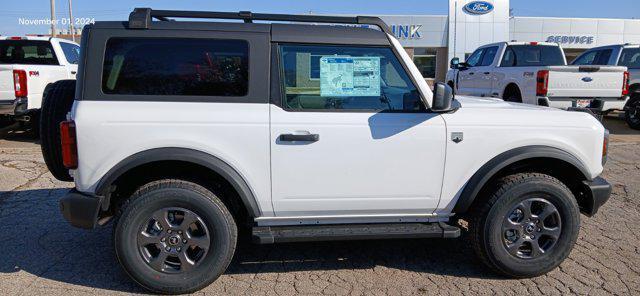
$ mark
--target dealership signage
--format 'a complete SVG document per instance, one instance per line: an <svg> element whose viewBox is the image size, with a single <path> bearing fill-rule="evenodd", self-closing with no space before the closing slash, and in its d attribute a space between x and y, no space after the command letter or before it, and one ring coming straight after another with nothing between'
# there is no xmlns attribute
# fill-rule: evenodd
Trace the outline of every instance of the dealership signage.
<svg viewBox="0 0 640 296"><path fill-rule="evenodd" d="M417 24L419 25L413 24L415 25L391 25L391 29L393 33L394 36L399 39L421 39L422 37L420 33L420 28L421 30L422 25Z"/></svg>
<svg viewBox="0 0 640 296"><path fill-rule="evenodd" d="M464 6L463 9L466 13L474 15L483 15L489 13L494 10L494 5L491 3L484 1L473 1Z"/></svg>
<svg viewBox="0 0 640 296"><path fill-rule="evenodd" d="M593 36L586 36L582 35L578 36L560 35L556 35L552 36L548 36L545 42L549 42L563 44L593 44L594 42L595 37Z"/></svg>

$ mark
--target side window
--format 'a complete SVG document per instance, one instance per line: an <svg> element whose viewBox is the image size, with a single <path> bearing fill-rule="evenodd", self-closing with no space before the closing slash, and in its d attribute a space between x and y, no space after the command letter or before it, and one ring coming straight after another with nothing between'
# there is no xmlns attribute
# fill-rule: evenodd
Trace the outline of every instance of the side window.
<svg viewBox="0 0 640 296"><path fill-rule="evenodd" d="M500 66L503 67L511 67L515 66L515 54L512 48L511 47L507 47L503 56Z"/></svg>
<svg viewBox="0 0 640 296"><path fill-rule="evenodd" d="M284 92L283 107L290 110L354 110L377 111L417 111L424 110L418 91L390 48L381 47L322 46L308 45L280 45L282 72L284 76L282 80Z"/></svg>
<svg viewBox="0 0 640 296"><path fill-rule="evenodd" d="M496 54L498 50L498 47L488 47L490 48L486 48L480 64L478 65L481 66L490 66L493 62L495 58Z"/></svg>
<svg viewBox="0 0 640 296"><path fill-rule="evenodd" d="M60 42L60 45L63 52L68 63L73 64L78 64L80 48L78 45L73 44L64 42Z"/></svg>
<svg viewBox="0 0 640 296"><path fill-rule="evenodd" d="M227 39L154 38L112 38L107 41L102 76L102 89L105 94L144 95L199 96L245 96L248 91L249 46L247 42L243 40Z"/></svg>
<svg viewBox="0 0 640 296"><path fill-rule="evenodd" d="M533 45L510 45L507 49L500 66L509 67L519 67L542 66L550 66L565 65L564 56L559 46Z"/></svg>
<svg viewBox="0 0 640 296"><path fill-rule="evenodd" d="M605 49L601 50L595 50L584 54L577 58L572 64L575 65L607 65L612 54L613 50L611 49Z"/></svg>
<svg viewBox="0 0 640 296"><path fill-rule="evenodd" d="M596 65L608 65L613 50L611 49L600 50Z"/></svg>
<svg viewBox="0 0 640 296"><path fill-rule="evenodd" d="M471 67L478 66L480 62L485 49L478 49L470 56L466 59L466 63Z"/></svg>
<svg viewBox="0 0 640 296"><path fill-rule="evenodd" d="M575 60L571 63L574 65L593 65L596 60L596 56L598 55L598 51L591 51L586 53L585 53L580 56Z"/></svg>
<svg viewBox="0 0 640 296"><path fill-rule="evenodd" d="M623 49L619 60L618 65L627 67L630 69L636 69L640 68L640 48L626 48L624 49Z"/></svg>

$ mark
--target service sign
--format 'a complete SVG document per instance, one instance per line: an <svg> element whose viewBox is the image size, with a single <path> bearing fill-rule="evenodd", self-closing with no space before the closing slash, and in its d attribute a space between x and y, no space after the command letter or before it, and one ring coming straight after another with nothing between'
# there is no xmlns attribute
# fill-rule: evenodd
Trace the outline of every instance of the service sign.
<svg viewBox="0 0 640 296"><path fill-rule="evenodd" d="M546 42L556 43L563 44L592 44L596 41L594 36L589 36L579 35L575 36L561 35L556 35L552 36L548 36L546 40Z"/></svg>
<svg viewBox="0 0 640 296"><path fill-rule="evenodd" d="M321 96L332 96L336 97L353 96L380 96L380 57L322 57L320 60L320 84Z"/></svg>
<svg viewBox="0 0 640 296"><path fill-rule="evenodd" d="M483 15L492 12L494 8L494 4L484 1L473 1L464 6L463 9L466 13L474 15Z"/></svg>

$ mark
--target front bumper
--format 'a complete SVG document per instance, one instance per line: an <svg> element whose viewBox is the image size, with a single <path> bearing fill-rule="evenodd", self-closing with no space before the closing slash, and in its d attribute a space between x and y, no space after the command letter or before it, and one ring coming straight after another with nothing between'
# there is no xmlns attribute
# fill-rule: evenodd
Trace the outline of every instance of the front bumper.
<svg viewBox="0 0 640 296"><path fill-rule="evenodd" d="M98 217L103 201L103 198L99 196L94 196L82 193L78 191L74 188L65 194L59 202L61 211L64 218L72 225L79 228L92 229L97 225Z"/></svg>
<svg viewBox="0 0 640 296"><path fill-rule="evenodd" d="M586 192L587 196L582 210L583 213L589 216L595 215L600 207L609 199L612 189L611 184L603 178L598 177L591 181L584 181L583 183L587 189Z"/></svg>
<svg viewBox="0 0 640 296"><path fill-rule="evenodd" d="M28 98L18 98L14 100L0 100L0 115L20 115L24 114L27 110L28 104Z"/></svg>

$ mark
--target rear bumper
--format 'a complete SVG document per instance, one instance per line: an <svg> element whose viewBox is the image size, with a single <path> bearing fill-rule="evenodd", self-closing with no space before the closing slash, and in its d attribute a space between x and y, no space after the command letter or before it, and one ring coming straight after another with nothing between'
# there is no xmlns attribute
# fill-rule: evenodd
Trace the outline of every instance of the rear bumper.
<svg viewBox="0 0 640 296"><path fill-rule="evenodd" d="M563 109L573 108L577 108L577 101L582 99L587 100L591 100L591 103L588 109L597 114L600 113L608 113L615 110L623 110L624 107L628 99L628 96L621 96L623 97L591 98L586 98L542 97L537 98L538 105L546 106Z"/></svg>
<svg viewBox="0 0 640 296"><path fill-rule="evenodd" d="M591 216L595 215L601 206L606 203L610 196L612 189L611 184L603 178L598 177L591 181L584 181L583 183L586 187L587 198L582 211L586 215Z"/></svg>
<svg viewBox="0 0 640 296"><path fill-rule="evenodd" d="M0 115L21 115L26 113L28 105L28 98L19 98L12 100L0 100Z"/></svg>
<svg viewBox="0 0 640 296"><path fill-rule="evenodd" d="M72 225L79 228L92 229L97 225L98 217L103 201L102 197L85 194L78 191L75 188L68 191L61 199L59 203L61 212L64 218Z"/></svg>

